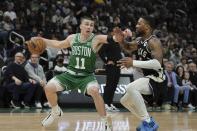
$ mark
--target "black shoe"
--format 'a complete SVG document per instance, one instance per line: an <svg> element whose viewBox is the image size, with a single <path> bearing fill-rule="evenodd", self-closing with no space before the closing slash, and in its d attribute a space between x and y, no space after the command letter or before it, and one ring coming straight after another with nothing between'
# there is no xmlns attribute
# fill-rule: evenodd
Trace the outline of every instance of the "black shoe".
<svg viewBox="0 0 197 131"><path fill-rule="evenodd" d="M16 109L20 109L20 104L17 102L13 100L11 100L10 104L12 105L10 106Z"/></svg>
<svg viewBox="0 0 197 131"><path fill-rule="evenodd" d="M183 108L188 109L189 108L188 105L189 104L183 103L182 106Z"/></svg>

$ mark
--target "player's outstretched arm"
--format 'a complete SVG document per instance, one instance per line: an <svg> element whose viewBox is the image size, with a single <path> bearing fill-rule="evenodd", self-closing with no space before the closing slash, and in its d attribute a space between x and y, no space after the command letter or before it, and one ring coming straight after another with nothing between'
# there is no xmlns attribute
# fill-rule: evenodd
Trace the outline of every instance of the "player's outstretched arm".
<svg viewBox="0 0 197 131"><path fill-rule="evenodd" d="M114 44L115 42L115 45L117 41L113 35L96 35L94 39L94 44L93 45L94 51L95 49L98 53L98 51L103 44Z"/></svg>
<svg viewBox="0 0 197 131"><path fill-rule="evenodd" d="M72 34L73 35L69 35L66 39L61 41L57 40L53 40L40 37L32 37L31 40L33 40L34 42L34 40L39 38L40 40L40 38L43 39L47 47L58 48L62 48L60 49L65 48L71 47L70 46L70 41L73 39L74 35Z"/></svg>
<svg viewBox="0 0 197 131"><path fill-rule="evenodd" d="M114 35L116 39L120 45L123 49L124 50L129 53L133 52L133 51L137 50L137 44L136 40L132 40L131 37L132 39L132 33L130 29L126 29L123 31L119 28L114 28Z"/></svg>

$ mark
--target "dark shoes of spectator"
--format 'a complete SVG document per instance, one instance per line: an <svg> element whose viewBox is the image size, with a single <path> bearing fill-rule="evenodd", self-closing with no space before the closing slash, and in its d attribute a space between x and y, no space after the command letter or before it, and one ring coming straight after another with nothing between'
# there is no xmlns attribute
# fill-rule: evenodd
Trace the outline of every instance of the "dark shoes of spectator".
<svg viewBox="0 0 197 131"><path fill-rule="evenodd" d="M177 103L173 103L171 106L171 110L178 111L178 108Z"/></svg>
<svg viewBox="0 0 197 131"><path fill-rule="evenodd" d="M184 108L189 108L188 105L189 104L183 103L182 106Z"/></svg>
<svg viewBox="0 0 197 131"><path fill-rule="evenodd" d="M12 105L10 106L16 109L20 109L20 105L19 102L13 101L15 100L11 100L10 104Z"/></svg>

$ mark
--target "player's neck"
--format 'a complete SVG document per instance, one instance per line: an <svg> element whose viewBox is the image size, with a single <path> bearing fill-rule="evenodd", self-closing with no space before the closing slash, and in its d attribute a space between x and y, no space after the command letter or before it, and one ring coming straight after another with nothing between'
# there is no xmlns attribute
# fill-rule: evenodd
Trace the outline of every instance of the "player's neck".
<svg viewBox="0 0 197 131"><path fill-rule="evenodd" d="M81 33L80 36L80 41L82 42L87 41L87 40L90 36L92 34L86 34L88 35L84 34Z"/></svg>
<svg viewBox="0 0 197 131"><path fill-rule="evenodd" d="M146 32L148 33L144 33L142 36L143 39L145 40L149 38L152 34L151 32Z"/></svg>

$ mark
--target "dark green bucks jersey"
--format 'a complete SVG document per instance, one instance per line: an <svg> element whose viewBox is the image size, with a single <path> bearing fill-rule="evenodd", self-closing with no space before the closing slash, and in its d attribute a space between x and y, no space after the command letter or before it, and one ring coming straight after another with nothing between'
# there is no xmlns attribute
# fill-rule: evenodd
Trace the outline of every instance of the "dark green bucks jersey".
<svg viewBox="0 0 197 131"><path fill-rule="evenodd" d="M94 72L96 59L96 53L93 51L92 46L92 41L95 35L93 34L91 34L89 38L88 38L86 42L81 43L80 40L80 33L76 34L71 44L71 55L69 61L68 69L69 69L76 72L81 73L90 73Z"/></svg>

